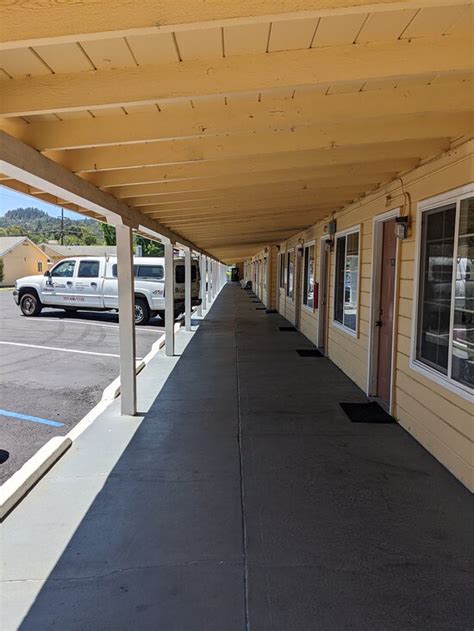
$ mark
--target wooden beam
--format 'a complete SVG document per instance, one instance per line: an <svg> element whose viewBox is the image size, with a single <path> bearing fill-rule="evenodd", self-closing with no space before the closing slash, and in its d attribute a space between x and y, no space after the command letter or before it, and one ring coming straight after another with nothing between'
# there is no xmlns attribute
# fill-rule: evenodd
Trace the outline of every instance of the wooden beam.
<svg viewBox="0 0 474 631"><path fill-rule="evenodd" d="M199 249L193 244L188 242L172 232L155 220L142 214L70 172L4 132L0 131L0 171L12 178L44 191L56 197L67 200L91 211L96 212L110 219L112 223L121 223L137 229L142 227L158 235L173 241L179 240L193 249Z"/></svg>
<svg viewBox="0 0 474 631"><path fill-rule="evenodd" d="M76 73L51 74L4 82L0 111L0 116L25 116L34 114L93 109L170 101L209 95L227 95L234 92L258 91L287 86L314 86L386 78L397 79L462 72L467 74L471 72L471 41L467 38L436 37L286 51L255 55L238 55L219 59L190 61L181 64L177 63Z"/></svg>
<svg viewBox="0 0 474 631"><path fill-rule="evenodd" d="M82 173L81 177L105 189L114 189L109 191L118 197L125 197L152 192L157 182L183 183L186 179L196 185L210 177L221 178L231 176L246 176L264 173L269 174L280 169L327 169L369 165L375 162L385 163L394 160L402 165L397 170L411 169L415 167L421 157L435 155L449 149L450 144L448 139L431 139L422 141L399 141L391 143L380 143L358 147L335 147L330 150L284 152L271 155L267 154L249 157L209 162L198 162L183 164L133 168L93 173Z"/></svg>
<svg viewBox="0 0 474 631"><path fill-rule="evenodd" d="M258 185L272 185L276 183L286 183L310 181L315 184L324 182L333 183L344 181L346 183L360 182L365 183L386 181L398 172L413 165L416 161L398 160L388 160L377 163L373 162L350 166L335 166L323 168L285 169L278 169L274 171L251 173L245 174L245 186L241 186L243 182L242 174L237 174L233 176L204 178L199 181L191 180L186 181L166 182L129 187L130 196L117 195L118 189L110 189L114 195L123 199L129 205L139 205L164 200L182 200L190 198L208 198L212 195L227 194L232 190L249 189Z"/></svg>
<svg viewBox="0 0 474 631"><path fill-rule="evenodd" d="M295 99L268 99L261 103L238 102L227 105L215 104L203 106L197 101L194 109L177 113L172 111L117 116L62 121L33 122L13 128L10 119L0 120L0 127L31 146L41 151L48 151L128 144L208 136L218 136L240 133L257 133L279 131L350 120L362 120L368 125L382 114L386 117L411 114L464 112L472 110L472 82L467 80L452 80L427 85L340 94L301 96Z"/></svg>
<svg viewBox="0 0 474 631"><path fill-rule="evenodd" d="M150 165L177 163L181 162L223 160L242 157L299 151L329 150L335 147L350 147L407 140L414 141L455 137L470 133L472 128L472 113L454 114L420 114L407 116L383 117L373 121L369 126L360 121L356 123L344 121L339 124L321 125L316 127L296 129L292 132L270 132L259 134L242 134L229 136L223 140L215 137L196 138L191 140L167 141L119 147L106 147L44 153L50 158L74 172L109 170Z"/></svg>
<svg viewBox="0 0 474 631"><path fill-rule="evenodd" d="M250 200L266 198L288 193L299 194L306 194L312 191L317 194L322 190L330 188L346 187L350 185L363 186L368 189L382 182L389 180L393 172L380 173L378 170L371 173L351 175L337 174L330 176L315 178L309 173L296 179L296 173L293 180L280 180L276 178L271 182L259 184L199 191L187 193L163 193L124 199L129 206L141 206L174 203L190 203L194 204L197 202L216 203L227 200Z"/></svg>
<svg viewBox="0 0 474 631"><path fill-rule="evenodd" d="M0 33L0 49L7 49L132 36L234 26L251 23L265 23L298 18L317 18L332 15L342 15L436 6L448 6L467 3L467 0L421 0L413 1L373 0L369 3L365 0L281 0L275 2L248 0L221 0L208 3L187 1L182 3L171 0L131 0L117 0L113 2L58 2L54 0L37 0L33 2L1 0L2 26Z"/></svg>

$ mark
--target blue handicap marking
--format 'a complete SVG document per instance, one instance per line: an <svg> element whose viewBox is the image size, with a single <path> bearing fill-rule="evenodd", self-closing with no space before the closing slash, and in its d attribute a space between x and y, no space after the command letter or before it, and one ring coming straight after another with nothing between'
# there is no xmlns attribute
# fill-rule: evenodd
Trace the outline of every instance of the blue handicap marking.
<svg viewBox="0 0 474 631"><path fill-rule="evenodd" d="M11 411L0 409L0 416L4 416L17 419L22 420L33 422L55 427L60 427L64 426L64 423L52 420L42 418L18 413Z"/></svg>

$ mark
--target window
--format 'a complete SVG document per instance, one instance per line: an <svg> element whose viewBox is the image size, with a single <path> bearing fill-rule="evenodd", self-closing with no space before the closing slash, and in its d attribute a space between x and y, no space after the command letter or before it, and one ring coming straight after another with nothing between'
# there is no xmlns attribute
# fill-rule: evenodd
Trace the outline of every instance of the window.
<svg viewBox="0 0 474 631"><path fill-rule="evenodd" d="M415 360L443 377L447 381L460 385L471 393L474 388L474 197L471 195L434 208L423 210L421 215L419 261L416 346Z"/></svg>
<svg viewBox="0 0 474 631"><path fill-rule="evenodd" d="M117 277L118 272L117 271L117 264L113 264L112 269L112 273L113 277ZM133 266L134 270L134 275L136 278L137 274L137 265L135 265Z"/></svg>
<svg viewBox="0 0 474 631"><path fill-rule="evenodd" d="M41 273L43 270L43 263L41 262L37 262L37 271Z"/></svg>
<svg viewBox="0 0 474 631"><path fill-rule="evenodd" d="M51 277L72 277L74 273L75 265L75 261L63 261L58 264L51 272Z"/></svg>
<svg viewBox="0 0 474 631"><path fill-rule="evenodd" d="M139 265L134 275L138 278L145 278L157 280L160 280L164 278L164 267L161 265Z"/></svg>
<svg viewBox="0 0 474 631"><path fill-rule="evenodd" d="M279 286L282 290L283 289L285 284L285 254L280 252L279 257Z"/></svg>
<svg viewBox="0 0 474 631"><path fill-rule="evenodd" d="M314 243L310 245L306 245L304 249L304 275L303 298L303 304L312 309L314 308L314 287L315 265L315 248Z"/></svg>
<svg viewBox="0 0 474 631"><path fill-rule="evenodd" d="M287 296L293 299L293 294L294 272L294 251L287 252Z"/></svg>
<svg viewBox="0 0 474 631"><path fill-rule="evenodd" d="M185 265L181 264L176 266L175 271L175 281L177 284L181 284L185 283ZM191 265L191 282L196 281L197 275L196 270L196 266Z"/></svg>
<svg viewBox="0 0 474 631"><path fill-rule="evenodd" d="M99 275L99 269L100 265L99 261L82 261L79 263L78 276L80 278L97 278Z"/></svg>
<svg viewBox="0 0 474 631"><path fill-rule="evenodd" d="M357 230L336 237L335 274L334 319L333 320L351 331L356 332L357 326L358 292L359 258L359 231Z"/></svg>

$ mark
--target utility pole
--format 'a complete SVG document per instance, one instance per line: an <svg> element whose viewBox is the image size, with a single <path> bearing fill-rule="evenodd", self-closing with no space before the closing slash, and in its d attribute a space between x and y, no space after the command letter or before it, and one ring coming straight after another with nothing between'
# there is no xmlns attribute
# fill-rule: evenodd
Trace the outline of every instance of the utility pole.
<svg viewBox="0 0 474 631"><path fill-rule="evenodd" d="M64 245L64 208L61 208L61 234L60 239L61 245Z"/></svg>

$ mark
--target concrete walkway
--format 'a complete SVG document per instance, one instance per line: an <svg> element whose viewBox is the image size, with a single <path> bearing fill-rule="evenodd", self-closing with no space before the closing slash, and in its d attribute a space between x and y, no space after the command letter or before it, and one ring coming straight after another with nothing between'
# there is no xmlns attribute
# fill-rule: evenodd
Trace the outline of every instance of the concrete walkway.
<svg viewBox="0 0 474 631"><path fill-rule="evenodd" d="M462 630L474 627L474 507L471 494L397 425L352 425L337 406L339 401L364 401L364 395L328 359L299 357L295 349L312 347L300 333L278 331L285 319L257 310L246 291L227 285L196 333L179 332L177 358L156 357L138 378L142 417L120 419L116 402L84 434L2 525L1 631L24 630L202 631L423 630Z"/></svg>

